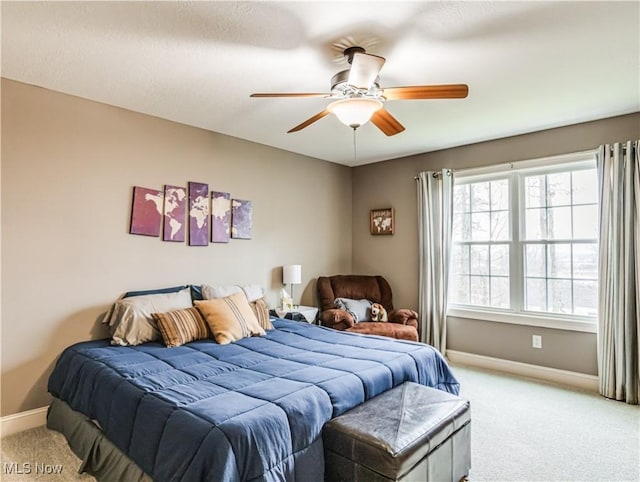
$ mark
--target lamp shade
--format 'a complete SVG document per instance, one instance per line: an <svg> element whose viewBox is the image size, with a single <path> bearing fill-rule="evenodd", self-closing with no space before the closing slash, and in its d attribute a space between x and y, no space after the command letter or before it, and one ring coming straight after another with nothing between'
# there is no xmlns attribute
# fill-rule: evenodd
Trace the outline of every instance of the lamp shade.
<svg viewBox="0 0 640 482"><path fill-rule="evenodd" d="M382 108L382 102L374 99L357 97L339 100L331 103L326 109L336 115L341 122L346 125L355 129L368 122L376 111Z"/></svg>
<svg viewBox="0 0 640 482"><path fill-rule="evenodd" d="M284 265L283 268L283 284L301 284L301 265Z"/></svg>

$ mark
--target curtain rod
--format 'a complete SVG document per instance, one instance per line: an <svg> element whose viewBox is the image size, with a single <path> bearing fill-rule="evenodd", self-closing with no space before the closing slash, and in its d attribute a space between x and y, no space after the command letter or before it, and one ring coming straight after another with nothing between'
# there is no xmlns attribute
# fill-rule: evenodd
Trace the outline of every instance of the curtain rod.
<svg viewBox="0 0 640 482"><path fill-rule="evenodd" d="M439 171L435 171L432 173L432 177L437 178L441 176L441 172ZM451 176L451 173L456 171L458 170L452 169L447 169L447 176ZM419 178L419 176L414 176L414 180L418 180Z"/></svg>
<svg viewBox="0 0 640 482"><path fill-rule="evenodd" d="M600 148L588 150L579 152L546 157L544 158L515 161L511 161L492 165L457 169L448 169L449 176L451 172L462 172L472 170L488 168L499 168L499 166L509 166L509 169L513 169L515 164L535 162L542 162L550 160L561 162L561 159L565 157L572 157L595 154L599 152ZM620 142L615 144L621 144L622 153L626 155L627 149L627 142ZM610 155L615 151L614 144L609 144L609 151ZM435 178L440 177L440 171L434 171L432 175ZM419 176L414 176L414 180L418 180Z"/></svg>
<svg viewBox="0 0 640 482"><path fill-rule="evenodd" d="M451 168L447 169L448 174L446 175L451 175L451 173L468 171L469 170L473 170L485 167L491 167L504 166L508 165L511 170L513 167L513 161L508 162L502 163L486 166L455 169ZM440 171L435 171L432 173L432 177L437 178L441 175ZM414 176L414 180L418 180L420 176Z"/></svg>
<svg viewBox="0 0 640 482"><path fill-rule="evenodd" d="M540 158L527 159L516 161L511 161L484 166L472 167L456 169L447 169L451 172L479 171L483 172L488 170L491 171L496 170L500 171L501 169L508 170L516 168L523 168L528 165L534 164L534 165L550 163L558 163L579 161L587 159L578 159L584 157L591 156L597 153L600 149L591 149L589 150ZM434 173L434 177L438 177L440 173L436 170ZM414 180L419 180L418 176L414 176Z"/></svg>
<svg viewBox="0 0 640 482"><path fill-rule="evenodd" d="M623 153L626 153L627 149L627 145L626 144L622 146L622 149ZM610 148L610 153L613 153L614 149L614 148L612 145Z"/></svg>

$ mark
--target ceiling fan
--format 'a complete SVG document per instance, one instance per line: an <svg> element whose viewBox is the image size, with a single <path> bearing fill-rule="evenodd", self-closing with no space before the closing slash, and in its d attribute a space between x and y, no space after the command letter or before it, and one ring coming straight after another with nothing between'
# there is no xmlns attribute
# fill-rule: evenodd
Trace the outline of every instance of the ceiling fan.
<svg viewBox="0 0 640 482"><path fill-rule="evenodd" d="M322 97L335 100L327 108L298 125L289 130L288 133L300 131L331 113L335 114L342 123L354 129L370 121L388 136L396 135L406 128L386 110L383 105L386 100L444 99L468 97L468 88L467 84L448 84L381 88L378 74L387 59L376 55L368 54L363 47L353 46L345 49L343 53L351 67L338 73L331 78L331 93L253 93L250 97L262 98L275 97Z"/></svg>

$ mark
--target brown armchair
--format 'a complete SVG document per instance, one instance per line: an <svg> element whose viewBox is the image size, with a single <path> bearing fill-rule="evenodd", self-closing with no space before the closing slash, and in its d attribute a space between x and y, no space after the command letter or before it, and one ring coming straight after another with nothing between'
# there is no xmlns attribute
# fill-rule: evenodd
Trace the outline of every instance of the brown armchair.
<svg viewBox="0 0 640 482"><path fill-rule="evenodd" d="M368 334L373 334L408 340L418 341L418 315L414 310L402 309L394 310L392 299L392 290L387 281L381 276L353 275L338 275L327 277L318 277L317 286L321 311L320 316L320 322L324 326L336 329ZM374 303L380 303L387 310L389 322L376 322L368 321L360 323L356 323L349 311L335 308L335 298L347 298L357 300L366 299Z"/></svg>

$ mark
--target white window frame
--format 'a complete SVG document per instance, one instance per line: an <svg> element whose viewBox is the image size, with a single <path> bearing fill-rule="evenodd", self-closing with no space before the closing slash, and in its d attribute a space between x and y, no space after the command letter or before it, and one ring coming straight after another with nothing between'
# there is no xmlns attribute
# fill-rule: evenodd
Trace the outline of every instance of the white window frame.
<svg viewBox="0 0 640 482"><path fill-rule="evenodd" d="M518 214L510 216L511 240L502 242L510 245L510 260L511 308L507 309L454 304L450 302L447 308L447 316L487 321L508 323L593 333L597 333L597 316L566 315L557 313L534 312L524 311L524 272L523 245L527 243L521 239L524 229L520 221L524 211L524 197L523 180L525 174L544 174L571 169L591 169L596 167L596 150L577 153L464 170L456 172L456 181L466 183L509 178L510 186L510 210L514 210Z"/></svg>

